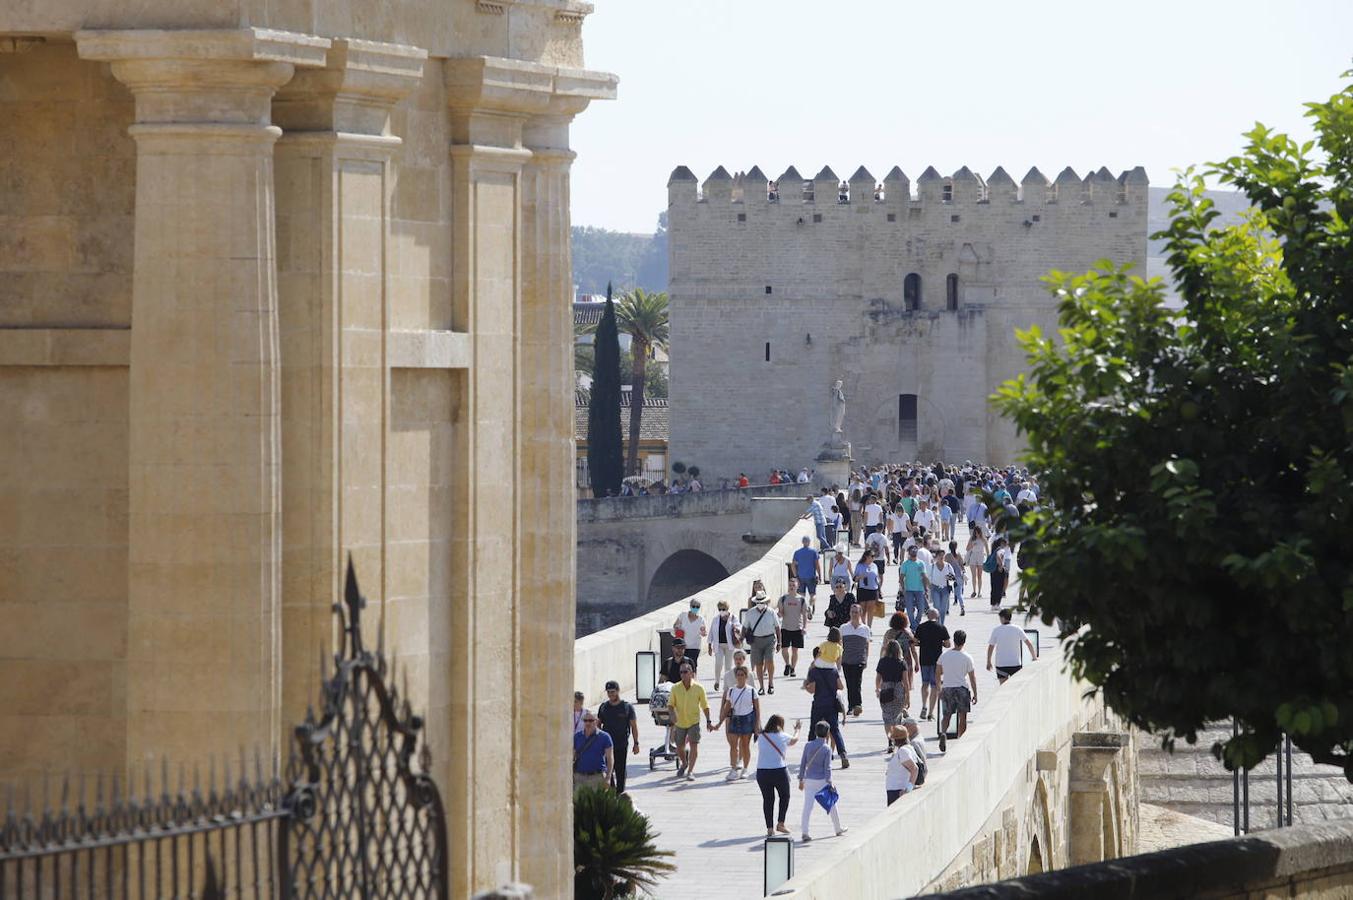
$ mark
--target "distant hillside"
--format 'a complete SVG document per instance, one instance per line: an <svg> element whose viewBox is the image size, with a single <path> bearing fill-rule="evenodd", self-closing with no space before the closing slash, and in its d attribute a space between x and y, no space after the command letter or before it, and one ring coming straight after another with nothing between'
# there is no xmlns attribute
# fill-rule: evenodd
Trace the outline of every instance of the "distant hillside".
<svg viewBox="0 0 1353 900"><path fill-rule="evenodd" d="M634 234L592 227L572 227L573 280L580 294L604 294L608 282L612 282L616 292L633 287L641 287L649 291L666 291L668 286L666 211L659 216L657 231L653 234Z"/></svg>

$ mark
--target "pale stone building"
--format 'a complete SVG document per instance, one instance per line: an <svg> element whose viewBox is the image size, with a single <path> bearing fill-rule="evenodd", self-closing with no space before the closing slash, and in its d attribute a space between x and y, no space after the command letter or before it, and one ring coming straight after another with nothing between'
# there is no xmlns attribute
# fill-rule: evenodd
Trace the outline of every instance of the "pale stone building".
<svg viewBox="0 0 1353 900"><path fill-rule="evenodd" d="M277 0L267 3L208 0L49 0L0 6L0 622L0 781L29 779L44 771L136 770L162 755L187 764L252 744L279 760L315 688L348 553L373 604L416 706L427 712L429 743L450 816L453 897L518 878L555 897L571 885L569 777L567 755L569 678L558 678L557 649L572 642L574 504L569 251L569 121L592 100L614 96L615 78L583 69L580 26L591 5L573 0Z"/></svg>
<svg viewBox="0 0 1353 900"><path fill-rule="evenodd" d="M964 168L947 178L928 168L913 186L897 167L879 184L863 166L845 183L827 167L809 181L792 168L771 183L757 167L734 178L721 166L700 185L688 168L678 167L668 181L672 365L670 370L671 456L712 476L810 466L831 434L829 392L839 378L848 399L843 431L858 462L937 458L1004 463L1019 449L1013 427L986 403L999 383L1023 370L1025 361L1013 335L1017 328L1056 326L1055 302L1039 279L1052 269L1082 273L1103 257L1145 273L1148 180L1140 167L1115 177L1104 168L1082 178L1068 167L1051 183L1035 168L1018 184L1000 168L985 180Z"/></svg>

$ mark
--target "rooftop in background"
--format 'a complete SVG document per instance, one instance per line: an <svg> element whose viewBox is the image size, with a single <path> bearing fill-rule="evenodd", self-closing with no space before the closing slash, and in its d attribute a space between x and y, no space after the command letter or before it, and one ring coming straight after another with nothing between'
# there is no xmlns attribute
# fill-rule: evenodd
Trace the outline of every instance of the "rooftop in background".
<svg viewBox="0 0 1353 900"><path fill-rule="evenodd" d="M661 442L665 444L669 439L670 426L668 400L664 398L645 396L643 403L643 412L640 429L640 442ZM587 436L589 391L579 388L575 393L575 436L577 441L585 443ZM622 388L620 405L622 410L622 438L628 435L628 411L630 407L631 393L627 385Z"/></svg>

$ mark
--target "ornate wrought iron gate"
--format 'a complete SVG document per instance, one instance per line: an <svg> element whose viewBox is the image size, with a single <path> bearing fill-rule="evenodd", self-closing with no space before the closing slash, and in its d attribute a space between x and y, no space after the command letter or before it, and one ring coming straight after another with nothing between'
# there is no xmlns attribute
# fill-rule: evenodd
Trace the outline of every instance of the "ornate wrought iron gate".
<svg viewBox="0 0 1353 900"><path fill-rule="evenodd" d="M6 816L0 827L0 898L272 898L447 898L448 870L445 814L437 786L430 777L428 748L418 744L423 722L399 696L382 650L367 651L361 638L361 612L365 605L349 560L344 602L333 609L343 634L332 677L323 672L320 710L295 729L296 746L287 765L287 782L266 775L256 755L252 774L241 757L236 772L225 762L219 787L215 764L204 783L199 770L189 780L180 766L174 788L167 762L161 768L158 793L148 771L138 790L118 777L63 782L55 803L47 790L39 799L8 792Z"/></svg>

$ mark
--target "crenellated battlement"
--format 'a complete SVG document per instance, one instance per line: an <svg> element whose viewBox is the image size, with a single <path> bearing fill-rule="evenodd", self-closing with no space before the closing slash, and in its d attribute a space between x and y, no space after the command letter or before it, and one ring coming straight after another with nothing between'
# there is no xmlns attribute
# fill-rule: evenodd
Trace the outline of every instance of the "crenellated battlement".
<svg viewBox="0 0 1353 900"><path fill-rule="evenodd" d="M948 176L941 175L933 166L925 168L914 184L901 169L895 165L880 182L862 165L845 181L827 165L811 178L806 178L792 165L777 178L768 178L758 166L732 175L723 165L718 167L701 183L686 166L677 166L668 181L669 205L700 203L779 206L824 205L877 205L895 208L1009 204L1040 205L1045 204L1146 207L1149 182L1141 165L1114 176L1105 166L1081 176L1069 165L1051 181L1036 167L1030 169L1018 183L1000 166L985 179L965 166Z"/></svg>

